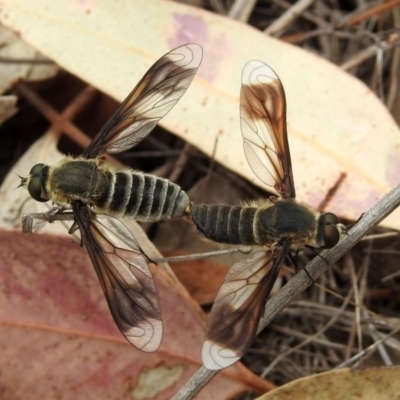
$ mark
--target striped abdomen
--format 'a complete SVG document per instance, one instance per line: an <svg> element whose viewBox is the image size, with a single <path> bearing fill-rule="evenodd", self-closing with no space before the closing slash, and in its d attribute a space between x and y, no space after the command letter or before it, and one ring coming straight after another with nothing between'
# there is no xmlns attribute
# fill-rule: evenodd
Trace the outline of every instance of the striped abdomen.
<svg viewBox="0 0 400 400"><path fill-rule="evenodd" d="M103 209L108 212L131 216L138 221L159 221L183 216L185 210L189 203L188 195L177 185L165 179L150 175L138 172L121 172L115 173L109 172L111 181L107 191L98 200L96 205L99 209Z"/></svg>
<svg viewBox="0 0 400 400"><path fill-rule="evenodd" d="M260 207L219 205L191 204L191 218L199 230L205 237L218 242L230 244L253 245L266 245L284 238L293 240L297 243L313 243L316 234L317 222L315 213L301 204L294 202L281 200L274 203L267 202L265 207Z"/></svg>
<svg viewBox="0 0 400 400"><path fill-rule="evenodd" d="M60 204L70 203L71 200L78 200L107 213L131 216L138 221L158 221L182 216L189 203L188 195L177 185L165 179L142 173L129 171L115 172L109 170L103 166L99 168L95 160L73 160L54 168L50 176L49 193L56 192L52 199Z"/></svg>
<svg viewBox="0 0 400 400"><path fill-rule="evenodd" d="M253 245L258 244L253 227L255 216L257 212L257 208L253 207L241 207L224 205L193 204L191 210L191 218L201 233L209 239L222 243L232 244Z"/></svg>

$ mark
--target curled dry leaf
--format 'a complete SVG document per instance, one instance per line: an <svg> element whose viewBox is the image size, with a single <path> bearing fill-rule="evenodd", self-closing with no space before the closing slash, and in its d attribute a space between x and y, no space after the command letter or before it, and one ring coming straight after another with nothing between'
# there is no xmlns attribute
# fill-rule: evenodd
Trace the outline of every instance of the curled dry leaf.
<svg viewBox="0 0 400 400"><path fill-rule="evenodd" d="M121 101L146 70L161 54L183 43L194 42L203 46L204 58L198 74L183 100L162 122L164 126L210 155L217 135L220 142L214 159L257 184L261 184L250 170L244 157L240 135L238 102L241 70L250 59L259 59L271 66L281 78L287 94L289 137L298 199L317 207L323 202L329 190L341 183L325 207L343 218L355 219L398 182L400 133L397 125L385 107L363 83L321 58L290 45L268 37L250 27L230 19L173 2L156 3L140 0L133 2L126 0L95 2L81 2L38 0L35 4L20 0L0 0L0 21L20 34L22 38L66 69ZM399 228L399 210L385 220L385 225Z"/></svg>

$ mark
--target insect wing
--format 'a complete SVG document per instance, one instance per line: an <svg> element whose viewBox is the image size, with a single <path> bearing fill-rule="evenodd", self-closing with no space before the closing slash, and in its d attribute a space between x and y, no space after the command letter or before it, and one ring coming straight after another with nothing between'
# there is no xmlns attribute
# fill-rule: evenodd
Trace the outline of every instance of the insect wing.
<svg viewBox="0 0 400 400"><path fill-rule="evenodd" d="M100 153L106 151L111 154L125 151L135 146L141 141L152 131L159 121L163 117L170 111L185 92L192 81L202 60L202 48L196 44L187 44L171 51L158 60L147 72L83 153L83 157L94 158Z"/></svg>
<svg viewBox="0 0 400 400"><path fill-rule="evenodd" d="M74 213L81 232L82 241L88 252L96 271L115 322L121 332L132 345L145 352L155 351L159 347L162 337L162 326L161 311L157 291L145 257L135 239L128 229L117 219L108 215L95 213L85 206L74 204Z"/></svg>
<svg viewBox="0 0 400 400"><path fill-rule="evenodd" d="M282 198L295 198L295 190L292 171L290 153L287 135L286 118L286 103L284 90L281 81L270 67L259 61L250 61L244 68L242 75L242 82L240 98L241 129L244 141L244 150L250 166L258 178L267 185L274 187Z"/></svg>
<svg viewBox="0 0 400 400"><path fill-rule="evenodd" d="M266 252L256 254L252 257L234 264L226 276L213 305L208 321L206 336L202 351L202 358L204 366L211 370L217 370L228 367L240 359L250 346L257 332L259 320L264 308L266 299L273 286L284 259L290 248L284 244L275 246Z"/></svg>

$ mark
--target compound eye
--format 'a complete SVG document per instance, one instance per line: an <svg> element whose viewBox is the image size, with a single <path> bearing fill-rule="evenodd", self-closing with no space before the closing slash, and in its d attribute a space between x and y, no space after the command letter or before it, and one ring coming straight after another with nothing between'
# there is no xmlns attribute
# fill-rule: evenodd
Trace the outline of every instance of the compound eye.
<svg viewBox="0 0 400 400"><path fill-rule="evenodd" d="M35 175L33 176L41 177L43 173L43 170L45 166L45 164L41 163L33 166L30 171L30 175Z"/></svg>
<svg viewBox="0 0 400 400"><path fill-rule="evenodd" d="M335 225L329 224L331 225L325 225L323 228L323 232L324 248L328 249L333 247L338 243L340 238L340 234L338 229Z"/></svg>
<svg viewBox="0 0 400 400"><path fill-rule="evenodd" d="M336 225L340 223L339 219L338 218L335 214L331 213L324 213L323 215L322 213L323 221L326 224L331 224Z"/></svg>
<svg viewBox="0 0 400 400"><path fill-rule="evenodd" d="M46 192L43 186L46 182L48 171L48 167L44 164L35 164L30 171L30 180L28 184L28 191L32 198L40 202L45 202L50 199L46 196Z"/></svg>
<svg viewBox="0 0 400 400"><path fill-rule="evenodd" d="M323 248L332 248L337 244L340 239L340 232L339 225L341 225L339 219L335 214L331 213L325 213L321 215L320 223L322 224L322 233L324 244Z"/></svg>
<svg viewBox="0 0 400 400"><path fill-rule="evenodd" d="M42 192L43 192L41 180L39 177L33 177L29 182L28 187L28 191L32 198L37 201L41 202L45 202L49 200L50 199L42 197Z"/></svg>

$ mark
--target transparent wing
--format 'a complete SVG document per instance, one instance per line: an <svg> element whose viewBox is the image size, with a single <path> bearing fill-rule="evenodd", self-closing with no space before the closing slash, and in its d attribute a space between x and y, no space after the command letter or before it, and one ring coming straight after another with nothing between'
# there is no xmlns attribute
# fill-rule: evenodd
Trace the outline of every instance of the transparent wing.
<svg viewBox="0 0 400 400"><path fill-rule="evenodd" d="M202 358L204 366L211 370L217 370L228 367L240 359L250 346L257 332L258 323L267 298L273 286L283 262L289 250L289 246L284 243L272 248L264 253L257 253L252 257L234 264L226 276L217 296L210 314L207 327L206 336L202 351Z"/></svg>
<svg viewBox="0 0 400 400"><path fill-rule="evenodd" d="M102 152L119 153L133 147L146 137L163 117L170 111L185 92L192 81L201 62L202 56L202 48L196 44L187 44L171 51L158 60L147 72L83 153L83 157L93 158Z"/></svg>
<svg viewBox="0 0 400 400"><path fill-rule="evenodd" d="M75 218L81 232L82 242L86 248L94 266L102 287L114 320L121 332L132 345L145 352L153 352L159 347L162 337L162 326L161 311L156 288L145 257L135 239L128 229L117 219L108 215L95 213L85 206L77 203L73 205Z"/></svg>
<svg viewBox="0 0 400 400"><path fill-rule="evenodd" d="M284 90L281 82L276 74L270 67L259 61L250 61L244 68L242 75L242 82L240 98L241 129L244 141L244 151L250 166L259 179L267 185L274 187L282 198L295 198L295 189L293 179L286 124L286 103Z"/></svg>

